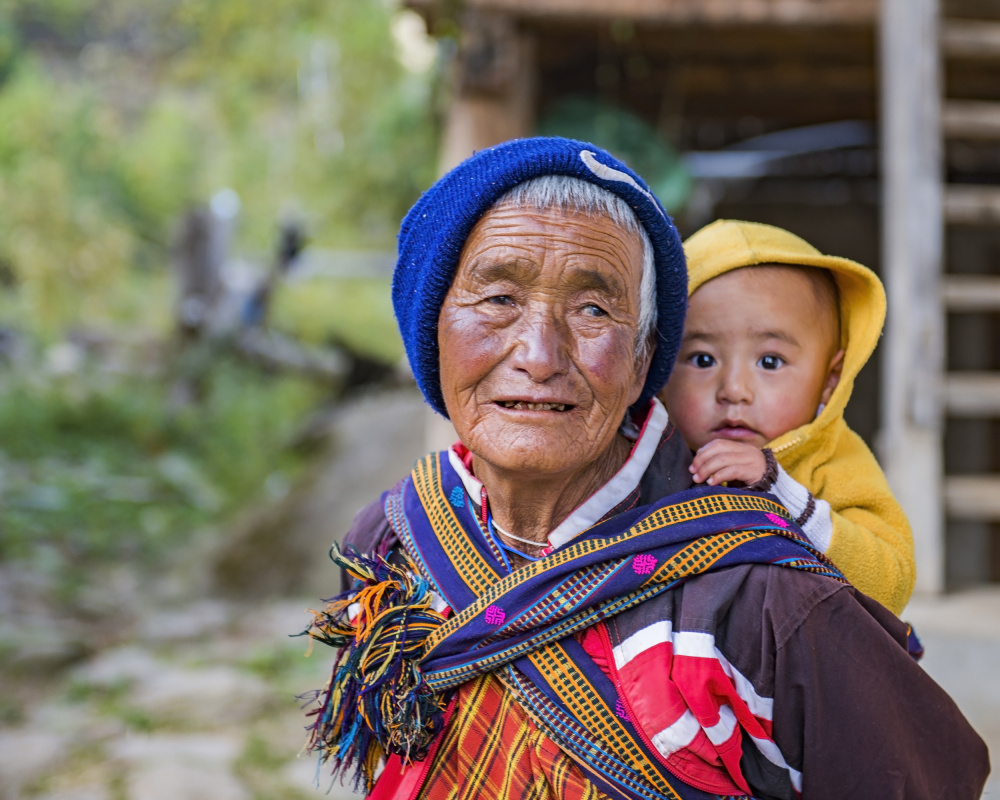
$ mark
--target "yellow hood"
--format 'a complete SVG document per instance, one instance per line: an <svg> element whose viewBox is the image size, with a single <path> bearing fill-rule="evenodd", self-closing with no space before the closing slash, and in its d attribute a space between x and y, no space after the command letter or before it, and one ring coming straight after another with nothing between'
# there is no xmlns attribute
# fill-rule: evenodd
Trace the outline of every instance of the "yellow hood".
<svg viewBox="0 0 1000 800"><path fill-rule="evenodd" d="M841 379L828 404L815 420L778 437L769 445L777 453L794 449L840 419L850 398L856 376L872 354L882 330L886 309L885 292L879 279L871 270L849 259L825 255L799 237L773 226L751 222L720 220L702 228L684 243L689 275L689 295L711 279L738 268L767 264L801 265L828 269L833 273L840 295L841 342L845 355Z"/></svg>

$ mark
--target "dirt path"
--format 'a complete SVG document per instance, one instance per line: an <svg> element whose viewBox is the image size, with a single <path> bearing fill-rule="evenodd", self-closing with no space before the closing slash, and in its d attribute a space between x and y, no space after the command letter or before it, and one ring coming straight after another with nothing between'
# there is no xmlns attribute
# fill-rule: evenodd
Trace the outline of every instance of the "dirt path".
<svg viewBox="0 0 1000 800"><path fill-rule="evenodd" d="M229 566L249 581L236 596L256 597L297 587L302 598L256 602L205 598L223 589L204 552L187 552L165 579L150 585L126 564L85 576L87 585L70 606L57 603L58 589L43 575L13 564L0 567L0 800L289 800L354 797L350 791L317 774L316 758L297 756L305 742L305 716L295 696L325 685L334 654L321 646L307 659L307 640L288 636L304 629L310 618L307 609L339 590L339 577L326 555L332 539L344 533L356 510L404 475L423 447L424 404L415 390L367 397L339 408L331 425L332 456L319 462L302 486L274 507L250 510L225 540ZM296 558L280 558L286 551L296 551Z"/></svg>
<svg viewBox="0 0 1000 800"><path fill-rule="evenodd" d="M353 797L352 792L336 784L327 795L328 777L317 787L316 758L298 755L305 740L305 719L294 694L323 685L331 654L318 648L309 659L304 657L307 641L287 635L306 626L308 601L279 601L255 609L205 600L159 612L142 619L135 642L111 648L76 666L37 697L20 723L0 729L0 797L51 800L248 800Z"/></svg>

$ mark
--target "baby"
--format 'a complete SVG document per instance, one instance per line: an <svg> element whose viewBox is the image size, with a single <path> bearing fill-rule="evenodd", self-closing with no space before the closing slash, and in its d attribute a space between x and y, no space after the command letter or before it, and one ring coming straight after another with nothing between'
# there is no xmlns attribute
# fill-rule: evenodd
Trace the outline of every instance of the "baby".
<svg viewBox="0 0 1000 800"><path fill-rule="evenodd" d="M721 220L697 232L685 244L689 275L689 306L681 348L671 378L661 394L671 418L695 454L691 468L695 482L713 485L733 482L778 496L816 547L828 555L856 587L899 615L911 594L915 576L912 535L906 519L872 453L842 418L856 376L875 348L885 316L885 291L872 271L850 260L824 255L797 236L769 225Z"/></svg>

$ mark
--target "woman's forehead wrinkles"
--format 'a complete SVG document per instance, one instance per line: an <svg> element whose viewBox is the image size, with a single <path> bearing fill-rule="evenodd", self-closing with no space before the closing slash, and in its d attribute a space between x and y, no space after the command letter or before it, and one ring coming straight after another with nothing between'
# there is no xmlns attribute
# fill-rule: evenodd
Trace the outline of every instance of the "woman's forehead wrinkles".
<svg viewBox="0 0 1000 800"><path fill-rule="evenodd" d="M598 250L630 247L633 241L641 247L641 240L639 234L619 225L605 215L565 211L557 208L541 210L511 206L502 206L487 213L477 224L468 240L494 236L522 238L545 238L555 243L575 245ZM603 229L601 233L596 232L598 228Z"/></svg>
<svg viewBox="0 0 1000 800"><path fill-rule="evenodd" d="M526 285L536 283L544 275L541 266L531 260L519 259L507 259L496 261L485 258L474 258L469 260L465 266L466 277L475 281L490 284L510 281L517 284ZM575 292L592 291L614 298L627 297L628 291L617 270L599 270L575 264L571 257L555 275L559 284L565 288Z"/></svg>
<svg viewBox="0 0 1000 800"><path fill-rule="evenodd" d="M527 259L507 258L500 260L494 260L480 255L469 260L465 265L467 277L486 283L509 281L518 283L531 280L540 272L540 267L532 261Z"/></svg>
<svg viewBox="0 0 1000 800"><path fill-rule="evenodd" d="M589 293L601 303L631 308L641 302L638 297L641 288L643 248L641 236L602 215L594 216L553 209L542 210L502 207L488 212L476 225L466 241L454 280L456 284L475 291L493 291L488 287L497 286L504 292L510 291L511 285L530 291L558 292L566 298Z"/></svg>
<svg viewBox="0 0 1000 800"><path fill-rule="evenodd" d="M533 250L537 248L565 248L581 255L601 258L610 262L616 262L624 258L633 247L641 252L641 241L638 235L621 228L610 228L605 230L602 235L589 226L576 221L572 221L560 226L548 226L543 230L533 230L520 226L511 226L509 230L498 231L486 226L477 238L477 248L507 246Z"/></svg>
<svg viewBox="0 0 1000 800"><path fill-rule="evenodd" d="M536 232L523 232L495 235L493 231L481 230L472 238L460 262L460 267L482 270L484 265L539 263L547 258L556 257L565 265L580 265L580 268L596 272L595 266L606 266L616 274L628 271L633 254L641 261L641 243L636 242L636 253L629 253L629 240L602 239L590 236L586 231L583 236L573 233L540 235Z"/></svg>

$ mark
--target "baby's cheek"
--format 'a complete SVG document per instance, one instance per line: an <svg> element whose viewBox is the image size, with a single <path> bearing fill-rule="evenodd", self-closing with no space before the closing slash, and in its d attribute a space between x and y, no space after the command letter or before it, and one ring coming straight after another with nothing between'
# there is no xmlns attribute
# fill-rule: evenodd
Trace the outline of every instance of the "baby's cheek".
<svg viewBox="0 0 1000 800"><path fill-rule="evenodd" d="M699 393L676 391L669 394L667 407L670 418L680 431L689 447L696 450L711 441L712 418L708 404Z"/></svg>
<svg viewBox="0 0 1000 800"><path fill-rule="evenodd" d="M674 406L678 415L683 411L686 417L700 407L707 404L709 396L707 389L694 376L690 375L691 370L684 369L678 374L673 375L664 393L670 404Z"/></svg>

